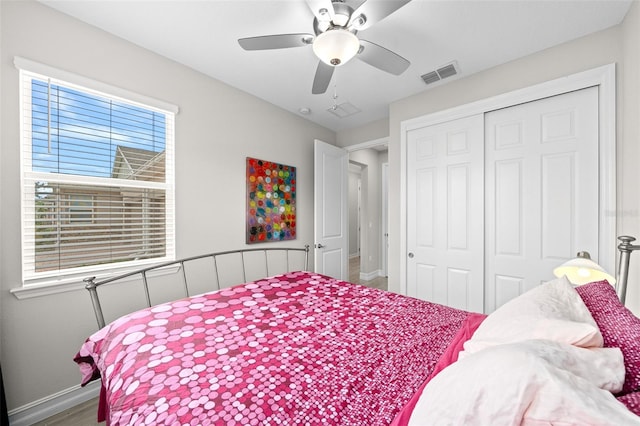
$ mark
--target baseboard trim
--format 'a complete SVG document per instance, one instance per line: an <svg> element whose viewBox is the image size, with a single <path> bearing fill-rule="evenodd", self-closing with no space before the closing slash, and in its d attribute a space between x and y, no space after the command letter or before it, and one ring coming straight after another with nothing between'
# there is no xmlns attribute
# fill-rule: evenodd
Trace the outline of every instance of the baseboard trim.
<svg viewBox="0 0 640 426"><path fill-rule="evenodd" d="M384 276L382 270L378 270L366 273L364 272L360 272L360 277L359 275L360 280L369 281L375 279L375 278Z"/></svg>
<svg viewBox="0 0 640 426"><path fill-rule="evenodd" d="M40 421L94 398L99 396L101 382L99 380L91 383L84 387L77 385L9 411L9 422L11 426L28 426Z"/></svg>

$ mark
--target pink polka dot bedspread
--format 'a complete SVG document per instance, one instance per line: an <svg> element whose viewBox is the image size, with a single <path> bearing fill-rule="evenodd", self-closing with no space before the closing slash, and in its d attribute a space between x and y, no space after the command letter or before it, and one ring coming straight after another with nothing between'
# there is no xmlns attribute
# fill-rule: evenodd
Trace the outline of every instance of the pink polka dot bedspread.
<svg viewBox="0 0 640 426"><path fill-rule="evenodd" d="M109 425L389 425L429 375L469 313L459 310L306 272L295 272L240 285L227 289L163 304L122 317L89 337L76 356L85 384L94 379L102 378L104 409L102 413Z"/></svg>

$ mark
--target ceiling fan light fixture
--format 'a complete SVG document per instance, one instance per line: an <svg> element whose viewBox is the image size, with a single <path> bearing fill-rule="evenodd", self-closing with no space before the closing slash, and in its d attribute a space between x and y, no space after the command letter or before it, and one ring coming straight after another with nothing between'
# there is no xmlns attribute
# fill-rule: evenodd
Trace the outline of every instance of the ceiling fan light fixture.
<svg viewBox="0 0 640 426"><path fill-rule="evenodd" d="M347 62L357 54L360 47L360 43L357 37L351 32L347 30L339 28L334 28L318 35L313 42L313 50L320 60L329 65L336 66L341 65Z"/></svg>

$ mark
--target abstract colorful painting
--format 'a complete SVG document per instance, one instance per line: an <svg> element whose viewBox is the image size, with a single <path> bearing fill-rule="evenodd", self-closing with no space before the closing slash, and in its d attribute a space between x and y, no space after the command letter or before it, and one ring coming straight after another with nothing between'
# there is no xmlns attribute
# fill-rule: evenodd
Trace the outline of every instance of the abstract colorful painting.
<svg viewBox="0 0 640 426"><path fill-rule="evenodd" d="M296 238L296 167L280 164L273 162L246 157L247 196L246 243L255 243L291 240Z"/></svg>

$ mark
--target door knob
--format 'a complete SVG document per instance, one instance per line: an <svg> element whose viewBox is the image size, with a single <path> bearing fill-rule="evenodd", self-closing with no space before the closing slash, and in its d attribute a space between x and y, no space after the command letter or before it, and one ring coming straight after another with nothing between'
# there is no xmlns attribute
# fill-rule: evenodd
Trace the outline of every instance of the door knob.
<svg viewBox="0 0 640 426"><path fill-rule="evenodd" d="M315 244L315 247L319 249L322 248L326 247L322 244L320 243L317 244Z"/></svg>
<svg viewBox="0 0 640 426"><path fill-rule="evenodd" d="M414 256L414 253L410 252L409 254L408 252L408 257L411 258L415 257Z"/></svg>

